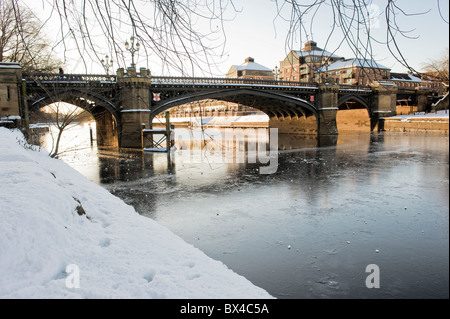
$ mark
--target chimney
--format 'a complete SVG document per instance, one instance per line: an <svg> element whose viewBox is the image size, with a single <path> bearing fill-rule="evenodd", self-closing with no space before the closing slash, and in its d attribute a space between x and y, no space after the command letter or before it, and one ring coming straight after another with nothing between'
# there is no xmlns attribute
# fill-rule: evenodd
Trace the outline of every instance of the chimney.
<svg viewBox="0 0 450 319"><path fill-rule="evenodd" d="M313 41L309 41L305 43L305 46L303 50L301 51L312 51L317 49L317 43Z"/></svg>
<svg viewBox="0 0 450 319"><path fill-rule="evenodd" d="M249 57L244 61L247 63L253 62L252 63L254 62L254 58Z"/></svg>

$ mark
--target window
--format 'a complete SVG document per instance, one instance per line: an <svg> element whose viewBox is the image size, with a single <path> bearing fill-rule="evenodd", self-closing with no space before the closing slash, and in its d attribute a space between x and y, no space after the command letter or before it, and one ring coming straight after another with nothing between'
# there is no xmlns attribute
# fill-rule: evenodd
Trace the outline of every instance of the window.
<svg viewBox="0 0 450 319"><path fill-rule="evenodd" d="M286 73L290 73L290 69L287 68L286 71Z"/></svg>
<svg viewBox="0 0 450 319"><path fill-rule="evenodd" d="M340 75L340 71L335 71L335 75Z"/></svg>
<svg viewBox="0 0 450 319"><path fill-rule="evenodd" d="M294 76L293 79L294 81L297 80L297 76Z"/></svg>
<svg viewBox="0 0 450 319"><path fill-rule="evenodd" d="M295 67L292 69L296 72L298 69Z"/></svg>
<svg viewBox="0 0 450 319"><path fill-rule="evenodd" d="M306 63L319 63L323 60L322 59L321 57L314 56L310 56L305 58Z"/></svg>

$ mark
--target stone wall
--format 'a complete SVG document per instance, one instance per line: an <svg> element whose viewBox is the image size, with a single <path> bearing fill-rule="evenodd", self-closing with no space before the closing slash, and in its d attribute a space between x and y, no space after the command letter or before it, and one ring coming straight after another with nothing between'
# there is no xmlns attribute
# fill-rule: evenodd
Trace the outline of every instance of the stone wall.
<svg viewBox="0 0 450 319"><path fill-rule="evenodd" d="M409 118L407 119L395 117L392 118L388 118L382 119L382 124L380 128L387 132L398 132L421 133L437 133L444 134L448 135L449 131L449 118L432 118L434 117L426 118Z"/></svg>
<svg viewBox="0 0 450 319"><path fill-rule="evenodd" d="M18 63L12 63L0 62L0 118L4 118L8 117L16 119L21 116L20 108L21 102L19 99L20 94L20 87L22 80L22 69Z"/></svg>

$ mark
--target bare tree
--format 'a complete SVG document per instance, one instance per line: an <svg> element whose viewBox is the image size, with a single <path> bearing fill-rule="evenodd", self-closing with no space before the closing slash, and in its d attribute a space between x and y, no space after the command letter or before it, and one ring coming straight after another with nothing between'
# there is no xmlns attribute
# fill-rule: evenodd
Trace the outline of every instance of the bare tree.
<svg viewBox="0 0 450 319"><path fill-rule="evenodd" d="M61 43L66 54L75 48L82 59L86 70L90 61L100 62L106 54L112 52L116 61L126 64L124 43L132 34L141 44L142 54L150 65L150 59L157 58L164 66L162 72L166 74L172 69L183 74L210 73L222 57L227 38L224 29L224 22L233 18L239 12L233 0L114 0L108 1L86 0L41 0L43 6L51 8L50 16L56 16L59 21L58 29ZM367 60L374 60L374 45L383 44L395 59L407 69L417 72L408 62L399 43L400 38L416 38L414 31L402 27L402 20L415 18L427 12L408 12L407 1L401 4L396 0L386 0L385 5L378 5L372 0L264 0L276 4L277 9L273 18L287 20L290 26L286 39L287 48L292 49L295 42L303 43L313 38L317 21L323 23L322 16L330 16L331 27L324 49L335 52L345 45L353 52L354 57ZM339 44L330 49L331 38L340 38ZM444 17L438 0L437 6L444 23L448 24ZM383 37L378 31L383 28Z"/></svg>
<svg viewBox="0 0 450 319"><path fill-rule="evenodd" d="M440 81L443 84L448 87L449 85L449 50L448 48L442 53L440 58L434 59L429 60L428 62L424 64L424 69L427 73L427 76L436 81Z"/></svg>
<svg viewBox="0 0 450 319"><path fill-rule="evenodd" d="M56 138L52 135L53 142L52 147L50 151L50 156L55 158L61 154L60 150L60 146L61 140L63 133L69 126L74 124L86 118L84 110L73 105L68 104L61 102L56 102L47 106L47 110L51 115L51 122L48 122L49 126L54 126L56 129Z"/></svg>
<svg viewBox="0 0 450 319"><path fill-rule="evenodd" d="M400 44L400 39L416 39L420 36L414 32L417 30L404 27L406 21L420 23L420 18L431 10L423 12L409 12L407 2L399 4L397 0L386 0L384 6L371 0L309 0L305 1L295 0L273 0L277 6L277 15L275 20L281 19L289 22L290 26L286 40L286 47L291 48L298 42L302 43L312 39L318 23L323 25L326 16L326 24L330 24L330 28L324 48L335 53L344 45L352 51L354 57L369 62L376 59L376 47L383 46L391 56L407 69L413 72L418 73L408 62L405 53ZM443 15L438 0L437 5L444 27L448 28L448 22ZM331 41L339 38L339 45L329 48ZM434 8L436 2L429 6Z"/></svg>
<svg viewBox="0 0 450 319"><path fill-rule="evenodd" d="M220 54L216 54L217 49L223 47L225 37L221 25L227 18L225 12L236 12L233 8L233 0L120 0L104 1L90 0L76 1L42 0L43 4L49 5L51 9L50 15L58 17L61 42L66 58L74 47L82 59L86 70L89 61L101 61L106 53L111 53L113 59L123 65L126 63L124 43L132 36L141 44L141 52L149 65L149 59L156 58L164 65L164 73L174 70L183 74L199 72L210 73L220 58Z"/></svg>
<svg viewBox="0 0 450 319"><path fill-rule="evenodd" d="M43 35L42 26L43 25L31 10L18 4L18 0L4 0L0 2L0 62L18 62L25 72L35 71L42 72L49 72L57 70L61 63L52 53L48 42Z"/></svg>

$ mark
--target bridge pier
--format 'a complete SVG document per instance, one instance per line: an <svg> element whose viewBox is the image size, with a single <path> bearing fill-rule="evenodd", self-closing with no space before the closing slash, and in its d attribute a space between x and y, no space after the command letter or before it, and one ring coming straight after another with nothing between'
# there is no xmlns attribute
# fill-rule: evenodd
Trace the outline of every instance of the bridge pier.
<svg viewBox="0 0 450 319"><path fill-rule="evenodd" d="M394 84L387 84L385 83L372 86L372 93L371 106L372 114L370 114L371 122L371 130L379 130L378 125L380 117L388 117L396 115L396 110L398 87Z"/></svg>
<svg viewBox="0 0 450 319"><path fill-rule="evenodd" d="M22 76L22 69L18 63L0 62L0 118L4 118L1 122L5 125L9 123L14 126L21 122L22 118L25 117L24 110L21 109L22 103L21 97L24 96L21 94Z"/></svg>
<svg viewBox="0 0 450 319"><path fill-rule="evenodd" d="M317 102L318 114L315 116L311 115L307 117L306 116L296 117L271 117L269 121L269 128L277 128L280 134L319 135L319 136L332 135L337 135L336 117L338 109L338 102L339 86L331 85L320 85L318 92L314 98Z"/></svg>
<svg viewBox="0 0 450 319"><path fill-rule="evenodd" d="M138 74L135 68L129 67L126 72L121 67L117 72L117 81L120 91L120 104L122 124L120 129L119 148L142 149L142 126L151 127L151 123L149 122L151 101L151 75L149 69L141 68Z"/></svg>
<svg viewBox="0 0 450 319"><path fill-rule="evenodd" d="M102 112L98 114L93 114L94 118L96 122L97 136L97 146L117 148L119 146L118 142L119 142L117 137L118 131L118 127L113 115L108 112Z"/></svg>
<svg viewBox="0 0 450 319"><path fill-rule="evenodd" d="M430 94L430 89L426 87L418 87L415 89L416 91L417 111L420 112L426 112L429 105L429 101L428 97Z"/></svg>
<svg viewBox="0 0 450 319"><path fill-rule="evenodd" d="M319 136L324 135L336 135L338 134L336 118L338 110L339 90L340 89L339 85L328 85L319 85L317 100L317 104L319 113L318 134Z"/></svg>

